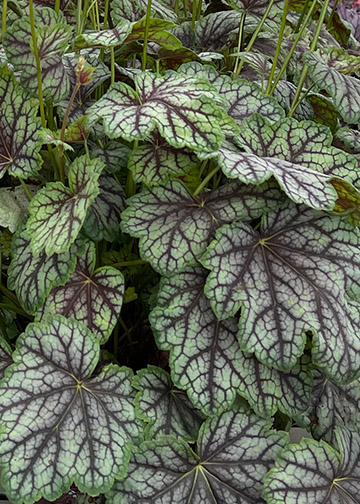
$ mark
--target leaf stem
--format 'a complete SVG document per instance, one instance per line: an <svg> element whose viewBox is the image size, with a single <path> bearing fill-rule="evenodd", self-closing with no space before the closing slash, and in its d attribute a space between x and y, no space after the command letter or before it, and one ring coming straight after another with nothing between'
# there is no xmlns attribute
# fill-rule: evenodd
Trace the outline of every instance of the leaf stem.
<svg viewBox="0 0 360 504"><path fill-rule="evenodd" d="M55 12L58 13L60 9L60 0L55 0Z"/></svg>
<svg viewBox="0 0 360 504"><path fill-rule="evenodd" d="M220 166L218 164L205 178L199 185L195 190L193 193L193 197L197 196L205 187L207 184L216 173L220 170Z"/></svg>
<svg viewBox="0 0 360 504"><path fill-rule="evenodd" d="M245 52L250 52L252 48L252 47L256 40L258 35L260 32L266 20L273 5L274 1L275 0L270 0L266 10L258 25L251 38L245 50ZM237 75L239 75L242 68L245 62L245 60L241 60L238 69Z"/></svg>
<svg viewBox="0 0 360 504"><path fill-rule="evenodd" d="M110 0L105 0L104 13L103 25L103 29L104 31L107 27L108 17L109 10L109 6Z"/></svg>
<svg viewBox="0 0 360 504"><path fill-rule="evenodd" d="M77 79L76 83L68 103L64 116L61 130L60 139L63 143L64 142L65 136L65 132L70 112L73 103L76 95L81 85L80 81ZM59 173L60 181L65 184L64 162L64 152L62 148L62 155L60 161L59 169Z"/></svg>
<svg viewBox="0 0 360 504"><path fill-rule="evenodd" d="M281 47L283 36L284 30L286 25L286 21L289 5L289 0L285 0L284 8L282 18L276 49L269 77L265 94L269 94L272 84L273 79L275 74L277 63Z"/></svg>
<svg viewBox="0 0 360 504"><path fill-rule="evenodd" d="M18 177L19 180L24 190L24 191L30 201L32 199L32 195L29 189L24 181L21 177Z"/></svg>
<svg viewBox="0 0 360 504"><path fill-rule="evenodd" d="M303 7L300 15L296 26L294 31L296 32L294 33L298 33L306 12L308 11L308 9L309 3L313 0L306 0L306 1Z"/></svg>
<svg viewBox="0 0 360 504"><path fill-rule="evenodd" d="M142 71L145 71L146 69L147 54L147 50L149 31L150 22L151 10L152 0L147 0L147 7L145 23L144 43L143 46L142 67Z"/></svg>
<svg viewBox="0 0 360 504"><path fill-rule="evenodd" d="M238 41L237 52L240 53L241 51L242 44L243 40L244 28L246 16L246 12L243 12L240 21L239 26ZM241 61L239 56L237 56L236 59L232 77L234 78L239 75L239 65L240 61Z"/></svg>
<svg viewBox="0 0 360 504"><path fill-rule="evenodd" d="M145 265L149 264L148 261L147 261L139 259L137 260L129 261L125 261L117 263L111 264L112 267L117 268L122 268L141 265Z"/></svg>
<svg viewBox="0 0 360 504"><path fill-rule="evenodd" d="M111 63L111 83L114 83L115 81L115 51L114 47L110 47Z"/></svg>
<svg viewBox="0 0 360 504"><path fill-rule="evenodd" d="M308 70L308 66L309 65L305 64L302 71L297 88L291 107L287 115L289 117L293 117L294 114L297 107L300 102L299 100L307 75ZM321 10L314 37L311 42L310 49L312 51L316 50L318 40L325 17L330 0L325 0Z"/></svg>
<svg viewBox="0 0 360 504"><path fill-rule="evenodd" d="M43 128L47 127L46 126L46 122L44 106L43 100L42 83L42 79L41 64L38 51L37 44L35 22L34 15L34 11L33 0L29 0L29 16L31 28L31 32L33 45L33 51L36 63L37 74L39 103L40 113Z"/></svg>
<svg viewBox="0 0 360 504"><path fill-rule="evenodd" d="M272 95L286 68L289 62L304 31L307 25L308 24L317 4L317 0L313 0L312 6L311 7L299 32L298 32L290 50L287 55L280 70L277 75L271 88L268 94Z"/></svg>
<svg viewBox="0 0 360 504"><path fill-rule="evenodd" d="M0 290L9 300L15 304L15 305L20 306L17 298L13 293L2 284L0 284Z"/></svg>
<svg viewBox="0 0 360 504"><path fill-rule="evenodd" d="M1 31L1 40L3 39L6 29L6 24L7 6L7 0L3 0L2 20Z"/></svg>
<svg viewBox="0 0 360 504"><path fill-rule="evenodd" d="M31 317L25 311L18 307L12 304L0 303L0 308L3 309L9 310L19 314L31 320Z"/></svg>

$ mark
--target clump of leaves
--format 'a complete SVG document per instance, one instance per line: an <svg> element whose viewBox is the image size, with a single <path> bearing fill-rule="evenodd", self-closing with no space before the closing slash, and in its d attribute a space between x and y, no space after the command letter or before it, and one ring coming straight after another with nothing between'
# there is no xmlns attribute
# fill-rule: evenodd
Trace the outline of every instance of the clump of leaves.
<svg viewBox="0 0 360 504"><path fill-rule="evenodd" d="M360 183L359 170L360 66L357 13L350 19L351 4L325 1L193 0L117 0L101 2L20 0L3 3L1 17L0 78L0 480L11 503L32 504L39 501L174 504L285 504L332 503L355 504L360 493ZM307 429L311 438L290 445L291 426Z"/></svg>

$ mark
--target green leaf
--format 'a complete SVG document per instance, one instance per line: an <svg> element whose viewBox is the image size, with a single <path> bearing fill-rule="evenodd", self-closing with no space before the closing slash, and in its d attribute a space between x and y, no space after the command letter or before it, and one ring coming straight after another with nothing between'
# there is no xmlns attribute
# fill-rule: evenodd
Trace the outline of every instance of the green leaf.
<svg viewBox="0 0 360 504"><path fill-rule="evenodd" d="M126 169L128 165L128 158L130 153L132 152L130 148L116 141L111 141L107 142L104 142L104 145L100 146L96 143L93 144L89 142L89 145L91 152L93 158L97 158L101 160L105 163L105 170L109 173L116 173L122 169Z"/></svg>
<svg viewBox="0 0 360 504"><path fill-rule="evenodd" d="M102 344L106 342L113 330L120 314L124 292L124 279L121 272L110 266L101 267L95 270L96 255L94 243L90 242L86 247L84 253L79 256L75 270L64 285L54 287L49 294L38 318L41 320L50 315L58 313L67 317L72 317L76 320L85 324Z"/></svg>
<svg viewBox="0 0 360 504"><path fill-rule="evenodd" d="M274 96L277 100L280 105L285 111L287 113L289 112L295 96L297 88L293 83L286 81L280 80L277 85L273 93ZM301 101L296 109L293 117L297 120L307 120L313 118L313 110L309 102L309 96L307 98Z"/></svg>
<svg viewBox="0 0 360 504"><path fill-rule="evenodd" d="M134 450L130 463L127 477L121 482L117 481L106 497L110 504L130 504L142 502L169 504L178 504L186 502L190 504L210 503L219 504L245 504L261 502L262 478L278 453L285 443L285 434L269 430L271 424L254 416L230 411L212 419L207 420L200 429L196 453L183 441L169 436L159 440L146 442Z"/></svg>
<svg viewBox="0 0 360 504"><path fill-rule="evenodd" d="M336 438L339 452L335 451L331 446L324 442L319 442L309 439L302 439L300 445L291 444L277 456L275 466L265 477L265 485L263 495L268 504L307 504L311 502L318 504L351 504L357 502L360 491L360 434L344 429L338 429L336 431Z"/></svg>
<svg viewBox="0 0 360 504"><path fill-rule="evenodd" d="M128 201L128 207L122 214L121 230L140 239L140 252L143 259L149 261L153 268L161 274L169 274L180 271L188 264L193 263L205 250L213 235L215 229L226 222L232 222L236 217L250 220L259 216L268 208L279 205L279 192L270 187L264 188L266 192L235 183L226 185L210 193L203 193L196 197L191 196L185 186L179 181L171 181L164 186L146 189L132 197Z"/></svg>
<svg viewBox="0 0 360 504"><path fill-rule="evenodd" d="M128 168L132 171L133 177L135 182L143 182L148 186L157 185L173 177L184 175L189 172L199 164L197 157L190 151L186 149L177 149L168 144L159 134L153 134L151 138L151 143L141 144L133 149L129 157Z"/></svg>
<svg viewBox="0 0 360 504"><path fill-rule="evenodd" d="M333 104L332 101L320 94L310 94L307 98L308 102L310 103L313 110L313 115L312 119L316 122L328 126L333 133L337 130L339 121L340 115L336 108Z"/></svg>
<svg viewBox="0 0 360 504"><path fill-rule="evenodd" d="M18 299L21 305L27 313L34 314L43 304L53 286L64 284L68 279L75 268L76 262L76 256L79 250L77 244L72 245L68 251L60 254L54 254L49 257L42 251L36 258L32 253L29 240L24 238L25 222L23 222L15 234L12 241L12 260L8 269L8 288L15 291Z"/></svg>
<svg viewBox="0 0 360 504"><path fill-rule="evenodd" d="M130 33L132 29L132 25L130 22L123 20L116 26L112 29L100 30L93 30L87 31L80 35L80 36L76 43L76 47L103 47L107 48L111 47L115 47L122 44ZM82 44L84 40L85 44Z"/></svg>
<svg viewBox="0 0 360 504"><path fill-rule="evenodd" d="M0 336L0 379L3 378L5 369L11 364L13 363L12 356L12 352L10 347L8 343Z"/></svg>
<svg viewBox="0 0 360 504"><path fill-rule="evenodd" d="M35 20L38 52L41 64L43 97L47 100L58 102L69 93L70 83L61 56L65 51L73 28L66 24L65 18L61 12L57 13L52 9L45 7L35 11ZM38 83L35 57L33 53L30 21L28 16L24 16L8 28L3 38L3 43L8 59L17 71L21 72L20 81L23 86L37 96Z"/></svg>
<svg viewBox="0 0 360 504"><path fill-rule="evenodd" d="M22 217L26 214L29 203L29 197L26 195L22 186L17 186L15 187L4 187L0 188L0 226L7 228L12 232L15 232ZM32 194L35 194L37 187L28 185L27 187Z"/></svg>
<svg viewBox="0 0 360 504"><path fill-rule="evenodd" d="M332 68L326 58L317 52L307 51L303 57L303 61L309 66L309 73L312 79L319 88L326 91L332 98L335 106L345 121L352 124L360 122L360 83L358 78L348 75L340 73L336 68Z"/></svg>
<svg viewBox="0 0 360 504"><path fill-rule="evenodd" d="M246 183L259 184L274 176L285 193L294 201L298 203L304 203L316 209L330 210L334 208L338 195L331 181L336 178L342 177L348 182L358 181L356 166L356 161L354 157L330 146L332 139L328 128L310 121L303 121L299 123L293 119L287 118L273 124L257 114L243 121L243 127L236 143L247 152L242 152L229 142L224 142L217 155L218 161L227 177L234 178ZM342 199L346 200L347 192L350 201L353 191L358 192L349 183L343 187Z"/></svg>
<svg viewBox="0 0 360 504"><path fill-rule="evenodd" d="M125 474L129 453L128 443L139 436L138 426L135 417L131 384L131 370L113 365L106 366L99 374L92 375L99 358L99 343L85 327L75 321L58 316L47 323L30 324L17 341L17 348L13 355L15 364L8 369L1 385L1 397L0 418L3 426L0 453L2 468L2 481L8 497L12 502L30 504L42 497L53 501L69 488L73 481L81 491L94 495L110 490L115 478Z"/></svg>
<svg viewBox="0 0 360 504"><path fill-rule="evenodd" d="M145 16L147 7L147 0L112 0L111 5L112 13L112 17L115 22L118 22L123 19L127 19L131 21L136 21ZM162 1L156 0L152 0L151 8L152 14L159 15L165 19L172 21L176 21L177 19L173 9L168 8Z"/></svg>
<svg viewBox="0 0 360 504"><path fill-rule="evenodd" d="M145 433L145 438L151 440L164 435L174 435L182 438L188 442L195 442L203 417L200 412L194 408L184 392L175 388L172 384L170 377L167 372L158 367L149 365L146 369L139 370L133 380L133 386L139 390L135 398L136 412L139 418L147 422Z"/></svg>
<svg viewBox="0 0 360 504"><path fill-rule="evenodd" d="M182 46L181 42L171 33L167 30L171 29L174 25L174 23L158 19L152 19L150 18L148 26L148 40L157 44L166 49L180 49ZM145 39L146 25L146 16L133 24L132 29L126 39L126 43L137 41L142 41Z"/></svg>
<svg viewBox="0 0 360 504"><path fill-rule="evenodd" d="M315 211L304 206L297 206L288 201L280 212L263 216L259 232L240 222L224 226L216 232L216 238L208 248L200 262L211 271L206 282L205 292L217 317L223 319L234 315L241 308L239 323L239 339L241 348L245 351L254 353L262 363L287 372L304 350L306 338L305 331L313 331L313 361L327 373L334 381L343 383L359 376L357 356L360 349L359 328L359 304L345 294L359 278L359 232L340 218Z"/></svg>
<svg viewBox="0 0 360 504"><path fill-rule="evenodd" d="M190 399L194 405L208 415L216 414L232 406L237 393L246 398L259 416L271 417L278 409L291 415L306 410L308 406L312 383L311 374L304 362L296 365L289 375L261 365L253 356L247 356L239 349L236 320L232 318L222 321L218 321L203 291L206 278L206 273L204 269L198 267L185 269L182 273L161 280L156 306L149 318L159 349L170 350L170 366L175 385L187 391Z"/></svg>
<svg viewBox="0 0 360 504"><path fill-rule="evenodd" d="M0 179L4 176L7 167L11 175L27 178L37 172L41 165L41 158L39 154L41 143L38 136L38 132L41 126L40 118L37 117L37 108L35 102L29 97L29 93L22 89L18 84L13 74L8 71L6 67L0 68L0 94L2 97L0 104L0 129L2 134L0 136Z"/></svg>
<svg viewBox="0 0 360 504"><path fill-rule="evenodd" d="M283 118L284 113L281 107L279 106L274 98L264 95L261 90L256 84L240 78L232 79L228 76L219 74L212 66L207 65L203 65L197 62L191 62L180 66L178 71L186 75L206 78L217 90L220 96L226 100L226 108L228 115L234 119L236 123L242 126L243 119L250 116L255 113L258 113L272 121L277 121Z"/></svg>
<svg viewBox="0 0 360 504"><path fill-rule="evenodd" d="M344 385L339 385L330 380L320 371L315 369L313 373L314 377L314 385L310 402L306 416L306 421L297 419L297 422L307 428L311 428L312 435L316 439L324 439L333 445L335 438L335 428L338 426L344 426L359 431L360 423L360 386L359 379Z"/></svg>
<svg viewBox="0 0 360 504"><path fill-rule="evenodd" d="M145 139L157 128L161 136L165 138L168 143L176 148L189 147L195 150L211 151L218 148L224 136L221 126L225 120L230 124L223 110L218 104L220 100L213 87L204 81L170 73L162 77L147 73L142 73L135 76L136 91L123 83L115 83L101 99L88 110L88 126L94 124L100 117L104 120L105 134L112 138L117 138L121 137L128 141Z"/></svg>
<svg viewBox="0 0 360 504"><path fill-rule="evenodd" d="M99 241L104 239L111 242L119 239L120 229L119 231L120 216L125 207L125 197L123 189L116 179L108 175L104 174L99 177L99 194L89 209L84 223L83 230L88 237L95 241Z"/></svg>
<svg viewBox="0 0 360 504"><path fill-rule="evenodd" d="M99 193L98 180L100 173L104 166L101 160L89 160L87 156L77 157L70 167L68 175L69 183L69 189L60 182L47 183L44 189L39 190L31 201L28 209L30 214L24 236L30 240L30 248L36 258L44 249L48 256L67 251L76 238L85 219L87 210Z"/></svg>

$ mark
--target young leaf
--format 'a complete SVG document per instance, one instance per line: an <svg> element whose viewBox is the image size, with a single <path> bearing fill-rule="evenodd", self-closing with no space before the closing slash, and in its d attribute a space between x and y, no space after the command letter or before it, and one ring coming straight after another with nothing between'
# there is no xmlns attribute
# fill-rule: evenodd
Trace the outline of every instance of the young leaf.
<svg viewBox="0 0 360 504"><path fill-rule="evenodd" d="M14 364L9 368L1 385L1 397L0 418L3 426L0 453L2 468L2 481L9 499L15 503L31 504L42 497L53 501L68 489L73 481L81 491L95 495L110 489L116 476L125 474L129 453L128 443L140 436L132 402L131 373L129 369L111 365L104 367L100 374L92 376L99 357L99 343L85 327L75 321L58 316L47 323L30 324L17 341L17 350L13 353Z"/></svg>
<svg viewBox="0 0 360 504"><path fill-rule="evenodd" d="M183 441L169 436L159 440L146 442L134 450L129 465L128 475L123 481L117 482L107 496L110 504L132 504L143 502L169 504L181 504L185 502L189 504L206 503L246 504L261 502L262 478L278 453L286 442L285 433L270 431L270 423L250 415L229 411L204 423L200 430L196 453Z"/></svg>
<svg viewBox="0 0 360 504"><path fill-rule="evenodd" d="M175 385L187 391L194 406L203 410L205 414L212 415L230 407L234 401L237 392L246 398L259 416L270 417L279 409L292 416L308 407L312 383L311 374L304 362L296 365L290 374L281 373L258 362L254 356L247 356L240 350L237 338L237 327L235 318L218 321L203 291L206 279L206 273L204 269L197 267L187 269L180 274L161 280L156 306L149 317L159 348L170 351L170 365Z"/></svg>
<svg viewBox="0 0 360 504"><path fill-rule="evenodd" d="M133 380L133 386L139 390L135 398L136 412L139 418L147 422L145 433L145 438L150 440L160 436L173 434L178 437L181 437L188 442L195 442L203 417L200 412L193 407L187 396L184 392L173 387L170 377L167 372L160 368L150 365L145 369L139 370Z"/></svg>
<svg viewBox="0 0 360 504"><path fill-rule="evenodd" d="M275 466L265 477L265 485L263 495L268 504L307 504L311 502L318 504L352 504L357 502L360 491L360 434L341 428L337 428L335 433L339 452L335 451L331 446L324 442L319 442L309 439L302 439L299 445L291 444L276 457Z"/></svg>
<svg viewBox="0 0 360 504"><path fill-rule="evenodd" d="M132 171L133 177L136 182L143 182L148 186L157 185L172 177L177 177L185 174L195 168L199 163L198 159L192 152L187 149L177 149L168 144L159 134L153 134L151 138L151 143L141 144L132 151L129 157L128 168Z"/></svg>
<svg viewBox="0 0 360 504"><path fill-rule="evenodd" d="M0 335L0 379L2 379L3 378L5 369L11 364L13 363L12 357L12 353L11 349L9 345Z"/></svg>
<svg viewBox="0 0 360 504"><path fill-rule="evenodd" d="M104 239L111 242L119 238L119 230L120 216L125 207L125 196L121 185L111 176L104 174L99 177L99 194L89 209L84 223L83 230L88 237L95 241L99 241Z"/></svg>
<svg viewBox="0 0 360 504"><path fill-rule="evenodd" d="M146 189L128 200L128 207L122 214L121 230L140 239L140 251L142 258L150 262L153 268L162 274L170 274L182 270L186 265L194 262L205 250L213 235L215 229L226 222L230 222L237 217L249 220L257 217L269 208L278 205L279 192L269 186L264 193L260 190L234 183L226 185L210 193L203 193L196 197L192 197L185 186L179 181L171 181L164 186Z"/></svg>
<svg viewBox="0 0 360 504"><path fill-rule="evenodd" d="M225 112L218 104L220 100L213 87L204 81L170 73L162 77L147 73L142 73L135 76L136 91L123 83L116 83L111 86L109 91L88 110L88 125L92 125L100 118L104 119L105 133L111 138L117 138L121 137L128 141L145 139L157 128L160 134L171 145L177 148L189 147L194 150L212 151L218 148L224 136L221 126L223 121L230 126L230 118L226 118Z"/></svg>
<svg viewBox="0 0 360 504"><path fill-rule="evenodd" d="M343 74L331 67L329 62L321 55L317 52L307 51L303 57L303 61L309 66L309 73L312 79L319 88L326 91L332 98L335 106L338 110L345 121L352 124L360 122L360 83L358 78Z"/></svg>
<svg viewBox="0 0 360 504"><path fill-rule="evenodd" d="M78 257L76 268L65 285L54 287L48 296L39 316L40 321L49 315L57 313L74 319L85 324L102 344L106 342L115 326L121 310L124 292L124 279L122 273L110 266L105 266L95 270L96 255L94 244L90 242L85 248L84 254Z"/></svg>
<svg viewBox="0 0 360 504"><path fill-rule="evenodd" d="M275 99L264 95L261 90L256 84L240 78L232 79L228 76L219 74L212 66L207 65L203 65L197 62L193 62L182 65L177 71L186 75L206 78L217 90L220 96L226 100L226 108L228 115L234 119L237 124L242 125L242 120L250 116L255 113L258 113L272 121L277 121L283 118L284 113L281 107L277 104Z"/></svg>
<svg viewBox="0 0 360 504"><path fill-rule="evenodd" d="M23 222L13 237L12 244L12 260L8 269L8 288L15 291L18 299L21 305L27 313L34 314L43 304L53 286L64 284L68 279L75 268L76 262L76 256L78 252L78 246L75 244L70 247L69 251L59 254L54 254L49 257L42 251L36 258L32 253L29 240L24 238L25 222Z"/></svg>
<svg viewBox="0 0 360 504"><path fill-rule="evenodd" d="M38 51L41 64L43 94L45 99L58 102L69 93L69 80L61 57L67 46L72 29L66 22L62 13L57 13L52 9L46 7L35 10L35 20ZM3 39L3 44L8 58L16 70L21 72L20 80L22 85L36 95L38 87L36 63L33 52L30 20L28 16L24 16L6 30Z"/></svg>
<svg viewBox="0 0 360 504"><path fill-rule="evenodd" d="M245 351L254 353L261 362L280 370L289 371L303 351L306 339L305 331L312 330L314 341L312 350L314 363L326 370L326 374L335 381L343 383L359 376L357 357L360 348L359 327L359 304L348 297L346 291L359 276L359 234L354 228L339 217L326 215L303 206L297 206L288 201L280 212L264 216L259 231L254 231L251 227L240 222L224 226L216 232L216 238L201 259L201 263L211 271L207 280L205 291L217 316L222 319L232 316L241 308L239 324L239 339L241 348Z"/></svg>
<svg viewBox="0 0 360 504"><path fill-rule="evenodd" d="M60 182L47 183L44 189L39 190L31 201L28 209L30 216L27 222L25 237L30 240L30 248L36 258L44 249L47 256L67 251L76 238L85 219L87 210L99 193L98 180L100 173L104 166L101 160L89 160L86 155L75 159L69 169L69 189Z"/></svg>
<svg viewBox="0 0 360 504"><path fill-rule="evenodd" d="M274 176L288 196L297 203L304 203L316 209L330 210L334 208L338 195L330 180L335 178L344 177L347 182L358 181L358 176L355 167L356 160L350 155L330 146L332 140L328 128L309 121L298 122L293 119L288 118L272 124L266 119L257 114L243 121L241 133L236 142L245 152L241 152L230 143L224 142L217 155L226 177L238 179L246 183L258 184ZM342 196L345 201L348 193L352 186L341 181Z"/></svg>
<svg viewBox="0 0 360 504"><path fill-rule="evenodd" d="M41 126L40 118L37 117L37 108L35 102L29 98L29 93L20 87L16 80L14 75L5 67L0 68L0 94L2 97L0 104L0 178L2 178L8 168L11 175L18 176L25 179L34 174L38 171L41 165L41 158L39 154L41 143L38 136L38 132Z"/></svg>

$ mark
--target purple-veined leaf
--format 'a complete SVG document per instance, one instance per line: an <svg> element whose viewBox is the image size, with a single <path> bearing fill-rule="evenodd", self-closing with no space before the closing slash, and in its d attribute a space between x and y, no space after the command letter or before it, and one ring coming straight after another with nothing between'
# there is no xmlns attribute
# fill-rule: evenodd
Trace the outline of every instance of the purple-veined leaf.
<svg viewBox="0 0 360 504"><path fill-rule="evenodd" d="M336 108L332 102L332 100L325 97L321 94L310 93L307 98L313 110L313 115L312 120L316 122L324 125L330 128L333 133L338 129L340 115Z"/></svg>
<svg viewBox="0 0 360 504"><path fill-rule="evenodd" d="M111 489L115 476L124 475L129 455L128 443L140 437L132 402L134 396L131 385L131 370L111 364L102 369L100 374L92 376L99 357L99 343L84 326L73 320L58 316L45 323L29 324L25 332L17 339L17 348L13 355L14 364L6 372L5 378L1 383L1 396L0 417L3 428L0 455L2 467L2 481L9 499L15 503L32 503L42 497L53 501L68 489L73 481L81 491L94 495Z"/></svg>
<svg viewBox="0 0 360 504"><path fill-rule="evenodd" d="M116 240L119 236L120 230L119 231L120 216L125 207L125 194L120 184L111 176L104 174L99 177L99 194L89 208L83 227L85 234L94 241L106 240L111 242Z"/></svg>
<svg viewBox="0 0 360 504"><path fill-rule="evenodd" d="M86 60L86 64L95 67L91 82L81 85L76 95L70 110L69 117L69 122L73 122L86 114L88 108L93 103L92 96L96 88L110 77L109 69L106 66L96 55L84 55ZM63 60L70 83L70 90L68 95L59 104L62 114L64 114L67 108L71 94L76 84L76 74L75 70L79 58L72 54L63 56Z"/></svg>
<svg viewBox="0 0 360 504"><path fill-rule="evenodd" d="M328 215L288 201L280 212L264 215L259 232L240 222L224 226L216 232L216 237L200 260L203 265L211 271L207 279L205 291L218 318L225 319L234 315L241 308L238 336L241 348L247 352L253 352L260 361L277 369L287 371L293 366L303 351L306 339L305 331L313 331L313 362L326 370L327 375L337 382L343 383L360 376L359 304L346 295L346 291L359 282L360 270L360 233L340 217Z"/></svg>
<svg viewBox="0 0 360 504"><path fill-rule="evenodd" d="M142 182L149 186L157 185L172 177L176 177L187 173L197 166L199 162L196 156L190 151L186 149L177 149L168 144L159 134L153 134L151 138L151 143L141 144L132 150L129 157L128 167L132 172L134 181L138 182Z"/></svg>
<svg viewBox="0 0 360 504"><path fill-rule="evenodd" d="M15 232L19 223L26 213L29 203L29 198L26 194L22 186L13 187L0 187L0 226L9 229L11 233ZM32 185L27 185L28 189L33 196L38 188L39 187Z"/></svg>
<svg viewBox="0 0 360 504"><path fill-rule="evenodd" d="M342 146L346 148L344 150L351 152L356 155L360 154L360 131L352 129L348 127L342 127L344 128L339 128L336 132L334 137L336 141L340 141Z"/></svg>
<svg viewBox="0 0 360 504"><path fill-rule="evenodd" d="M156 19L150 18L148 26L148 40L166 49L170 49L174 50L182 47L181 41L173 34L168 31L174 26L174 23L155 18ZM145 37L146 25L146 19L145 17L135 23L133 23L131 31L124 42L128 43L139 41L143 41Z"/></svg>
<svg viewBox="0 0 360 504"><path fill-rule="evenodd" d="M38 51L41 62L42 80L42 86L44 98L57 103L68 94L70 88L69 79L62 61L62 57L71 35L72 28L66 23L62 12L57 13L52 9L46 7L35 10L35 21ZM31 27L28 16L24 16L7 29L3 39L3 44L8 58L15 69L21 72L20 81L23 86L34 94L37 94L38 85L35 58L32 49Z"/></svg>
<svg viewBox="0 0 360 504"><path fill-rule="evenodd" d="M76 244L72 245L68 251L60 254L54 254L48 257L45 252L41 252L36 258L32 253L29 240L24 238L25 222L23 222L13 237L12 244L12 260L8 269L8 288L15 291L19 302L26 312L33 314L42 306L50 291L53 286L64 284L68 279L75 268L76 262L76 255L83 246Z"/></svg>
<svg viewBox="0 0 360 504"><path fill-rule="evenodd" d="M0 104L0 178L3 177L7 169L11 175L18 176L26 179L37 172L41 165L41 158L39 154L41 143L38 136L38 132L41 126L40 118L37 117L37 111L36 102L30 98L29 93L22 89L16 81L14 76L6 67L0 68L0 94L2 98Z"/></svg>
<svg viewBox="0 0 360 504"><path fill-rule="evenodd" d="M359 431L360 423L360 382L358 379L348 384L342 385L338 385L325 376L321 371L315 369L313 372L314 380L314 385L308 409L305 415L296 418L298 425L311 429L312 436L317 439L321 439L325 440L331 444L334 444L335 438L335 427L340 426L344 426Z"/></svg>
<svg viewBox="0 0 360 504"><path fill-rule="evenodd" d="M234 119L236 123L242 127L242 123L243 119L248 117L255 113L258 113L272 121L277 121L283 118L284 113L274 98L264 95L259 87L255 84L244 79L238 78L233 80L229 76L221 75L211 66L207 65L203 65L197 62L191 62L181 66L177 71L190 76L196 76L206 78L217 90L220 96L226 100L226 108L228 115ZM234 136L234 132L229 131L229 135Z"/></svg>
<svg viewBox="0 0 360 504"><path fill-rule="evenodd" d="M117 138L121 137L128 141L146 139L156 128L169 144L177 148L189 147L194 150L211 151L218 148L224 136L222 129L222 122L229 128L233 122L226 115L221 105L221 101L213 87L204 81L171 73L161 77L147 73L142 73L135 76L136 91L124 83L115 83L101 99L88 110L88 124L93 125L100 117L104 120L105 134L112 138Z"/></svg>
<svg viewBox="0 0 360 504"><path fill-rule="evenodd" d="M337 4L337 12L341 18L343 20L350 24L352 33L356 40L360 41L360 22L359 7L353 8L349 5L347 5L344 1Z"/></svg>
<svg viewBox="0 0 360 504"><path fill-rule="evenodd" d="M263 495L268 504L307 504L311 503L322 504L356 504L360 491L360 434L344 428L337 428L335 434L338 448L338 452L324 441L319 442L309 439L302 439L299 445L291 444L276 457L275 466L265 477L265 483Z"/></svg>
<svg viewBox="0 0 360 504"><path fill-rule="evenodd" d="M196 197L192 197L185 186L179 181L171 181L165 186L155 187L144 190L128 200L128 207L122 214L121 230L140 239L140 251L142 258L150 262L153 268L162 274L170 274L182 270L186 265L194 262L204 252L216 229L226 222L232 222L235 218L249 220L257 217L270 208L278 207L279 201L279 191L270 187L263 187L264 192L252 187L236 184L228 184L210 193L203 193Z"/></svg>
<svg viewBox="0 0 360 504"><path fill-rule="evenodd" d="M226 0L226 2L234 8L246 13L261 18L264 14L268 6L269 1L265 0ZM275 0L269 15L270 19L277 15L281 14L284 2L284 0Z"/></svg>
<svg viewBox="0 0 360 504"><path fill-rule="evenodd" d="M330 146L332 139L330 132L327 127L308 121L297 122L293 119L287 118L272 124L266 119L257 114L243 121L243 127L236 143L247 152L242 152L229 142L224 142L218 153L213 153L218 157L218 161L227 177L234 178L246 183L258 184L274 176L281 187L290 198L297 203L304 203L316 209L330 210L334 208L338 194L331 181L340 178L339 184L342 190L342 196L345 201L348 192L350 199L352 191L357 192L350 184L358 181L355 158L340 150Z"/></svg>
<svg viewBox="0 0 360 504"><path fill-rule="evenodd" d="M3 378L5 369L11 364L13 363L12 357L12 353L11 349L9 345L6 341L1 335L1 330L0 332L0 379L2 379Z"/></svg>
<svg viewBox="0 0 360 504"><path fill-rule="evenodd" d="M195 452L182 440L169 436L158 440L145 442L138 448L134 449L129 465L129 473L123 481L117 482L106 497L110 504L133 504L142 502L161 504L198 504L202 503L227 504L238 504L261 503L262 478L272 464L274 459L286 442L286 433L270 431L271 424L254 416L238 412L228 411L215 418L207 420L201 427Z"/></svg>
<svg viewBox="0 0 360 504"><path fill-rule="evenodd" d="M128 146L124 145L119 142L115 141L109 141L102 143L100 147L99 144L95 143L89 142L89 148L91 152L93 158L98 158L105 163L105 170L109 173L116 173L122 169L126 169L128 165L128 159L129 155L132 151Z"/></svg>
<svg viewBox="0 0 360 504"><path fill-rule="evenodd" d="M241 52L232 54L233 57L240 57L240 59L246 63L241 73L242 77L243 77L250 81L255 81L261 77L261 81L257 83L263 90L264 85L270 74L272 66L270 62L270 57L256 52L246 52Z"/></svg>
<svg viewBox="0 0 360 504"><path fill-rule="evenodd" d="M360 122L360 82L358 78L341 73L336 69L331 67L325 56L322 55L317 52L307 51L303 57L303 61L309 66L309 73L312 79L319 88L326 91L332 98L335 106L345 121L352 124Z"/></svg>
<svg viewBox="0 0 360 504"><path fill-rule="evenodd" d="M273 94L281 106L287 114L290 109L294 99L297 87L293 83L286 81L280 80L277 85L275 89ZM296 109L293 117L298 121L312 119L313 115L313 110L307 98L301 101Z"/></svg>
<svg viewBox="0 0 360 504"><path fill-rule="evenodd" d="M246 398L259 416L271 417L278 409L292 416L307 409L312 385L311 373L305 363L297 364L288 375L265 366L252 356L246 356L239 348L236 319L232 318L222 321L217 320L208 300L203 293L207 273L203 268L188 268L181 273L161 280L156 306L150 314L150 320L159 348L163 350L170 350L170 366L175 385L187 391L190 399L194 405L208 415L213 415L232 406L237 393Z"/></svg>
<svg viewBox="0 0 360 504"><path fill-rule="evenodd" d="M50 315L60 314L74 319L85 324L102 344L106 342L115 326L121 310L124 292L124 279L121 272L110 266L101 267L95 270L96 255L94 243L90 242L86 245L84 253L78 257L76 268L64 286L53 287L38 317L39 321Z"/></svg>
<svg viewBox="0 0 360 504"><path fill-rule="evenodd" d="M112 18L116 22L126 19L130 21L138 21L146 14L147 4L147 0L112 0L111 5ZM170 21L176 21L177 19L173 9L168 8L161 0L153 0L151 5L152 13L156 15L155 17L161 16L161 17Z"/></svg>
<svg viewBox="0 0 360 504"><path fill-rule="evenodd" d="M139 370L133 380L133 386L139 390L135 398L136 413L138 417L147 422L145 433L145 438L150 440L165 435L174 435L182 438L188 442L195 442L203 417L200 411L195 409L184 392L175 388L172 383L169 374L161 368L149 365L146 369Z"/></svg>
<svg viewBox="0 0 360 504"><path fill-rule="evenodd" d="M69 183L68 189L60 182L47 183L44 189L39 190L31 201L28 209L30 214L24 235L30 242L30 248L36 258L44 249L48 257L54 253L65 252L75 240L85 220L87 210L99 193L98 180L100 173L104 166L101 160L89 160L86 155L77 158L70 166L68 175Z"/></svg>
<svg viewBox="0 0 360 504"><path fill-rule="evenodd" d="M123 43L127 37L131 32L133 24L123 19L118 25L111 29L100 30L94 30L86 31L80 35L80 39L82 39L78 41L79 48L83 46L83 40L86 47L106 47L104 48L115 47Z"/></svg>

